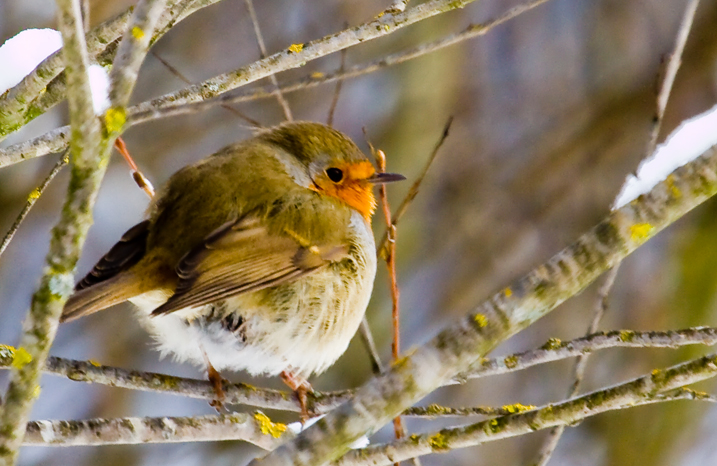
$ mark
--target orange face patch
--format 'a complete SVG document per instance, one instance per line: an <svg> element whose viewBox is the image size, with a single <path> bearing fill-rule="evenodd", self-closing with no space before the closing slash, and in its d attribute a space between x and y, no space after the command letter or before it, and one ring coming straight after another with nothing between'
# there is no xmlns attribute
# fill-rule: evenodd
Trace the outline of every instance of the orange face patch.
<svg viewBox="0 0 717 466"><path fill-rule="evenodd" d="M372 184L366 180L375 175L375 168L368 160L355 163L338 164L331 167L340 169L343 173L343 177L340 182L332 182L325 173L317 177L314 181L316 185L316 191L336 198L344 202L359 212L369 221L376 207L376 201L373 193Z"/></svg>

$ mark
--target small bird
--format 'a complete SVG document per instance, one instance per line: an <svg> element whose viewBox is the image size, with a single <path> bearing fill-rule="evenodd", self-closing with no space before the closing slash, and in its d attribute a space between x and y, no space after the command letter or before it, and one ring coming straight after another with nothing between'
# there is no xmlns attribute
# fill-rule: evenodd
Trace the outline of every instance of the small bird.
<svg viewBox="0 0 717 466"><path fill-rule="evenodd" d="M246 371L253 375L280 375L298 396L302 409L302 419L308 417L306 393L312 389L306 378L325 371L343 354L361 322L371 295L376 269L376 250L370 222L376 206L372 185L405 179L402 175L376 172L372 163L347 136L323 124L308 122L291 122L269 129L176 172L150 203L145 220L132 227L75 287L75 292L66 303L61 321L70 321L128 300L136 305L141 324L155 337L161 354L171 354L178 360L206 366L221 406L222 380L217 370Z"/></svg>

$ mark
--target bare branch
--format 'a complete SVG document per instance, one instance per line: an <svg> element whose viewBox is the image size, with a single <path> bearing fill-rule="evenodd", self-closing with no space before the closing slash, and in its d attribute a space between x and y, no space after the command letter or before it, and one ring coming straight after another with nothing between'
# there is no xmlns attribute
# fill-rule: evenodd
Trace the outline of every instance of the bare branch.
<svg viewBox="0 0 717 466"><path fill-rule="evenodd" d="M36 189L31 192L27 199L25 206L20 213L0 244L0 257L13 238L22 223L32 208L49 184L59 172L69 161L69 156L65 153L60 158L48 175Z"/></svg>
<svg viewBox="0 0 717 466"><path fill-rule="evenodd" d="M127 107L131 95L138 76L139 69L148 51L151 39L160 16L168 0L140 0L135 7L131 21L126 30L119 45L110 76L111 85L110 96L111 105L113 109L123 109Z"/></svg>
<svg viewBox="0 0 717 466"><path fill-rule="evenodd" d="M667 181L660 182L647 194L616 210L572 244L549 260L478 306L475 311L444 330L428 342L395 364L385 373L373 379L357 390L353 398L304 431L294 440L284 444L262 459L268 465L293 464L321 464L336 458L346 452L348 445L367 433L375 430L438 387L445 384L507 338L528 326L570 297L584 289L600 275L670 224L717 192L717 147L713 147L697 159L674 171Z"/></svg>
<svg viewBox="0 0 717 466"><path fill-rule="evenodd" d="M608 271L605 280L598 292L598 296L593 313L593 317L586 333L586 337L595 333L608 307L608 296L614 284L621 263L618 263ZM565 429L565 426L559 426L552 429L544 441L542 446L534 463L535 466L545 466L550 459ZM591 354L584 354L579 356L575 362L573 369L573 382L567 393L568 398L574 397L578 392L583 379L588 360Z"/></svg>
<svg viewBox="0 0 717 466"><path fill-rule="evenodd" d="M659 402L681 399L702 399L699 394L684 389L671 394L663 392L708 379L717 375L716 355L715 354L662 370L657 370L631 381L565 401L525 412L514 414L461 427L445 429L434 433L418 435L387 445L376 445L350 452L334 463L341 466L388 465L394 462L432 453L442 453L501 439L509 438L560 425L571 426L587 418L604 412ZM712 401L708 395L705 400Z"/></svg>
<svg viewBox="0 0 717 466"><path fill-rule="evenodd" d="M60 102L65 98L64 64L61 57L61 50L46 59L19 84L0 97L0 140ZM88 53L98 61L110 63L113 59L120 36L127 28L133 9L129 9L118 16L101 24L87 35ZM196 11L222 0L167 0L167 7L160 16L152 41L156 41L177 23ZM66 141L64 146L51 152L58 152L66 147ZM4 164L0 160L0 167Z"/></svg>
<svg viewBox="0 0 717 466"><path fill-rule="evenodd" d="M329 75L316 74L282 87L282 93L286 93L314 87L318 85L358 76L376 71L385 67L406 61L463 41L475 37L482 36L495 27L523 13L544 3L549 0L534 0L533 2L515 7L499 18L488 23L470 26L460 33L452 35L438 41L423 45L409 51L388 56L368 64L355 66L344 73L337 73ZM273 97L274 88L258 88L258 89L237 95L228 95L215 99L209 100L210 96L198 98L199 102L168 107L156 106L151 102L146 102L140 106L129 107L127 117L127 127L155 119L204 111L211 109L218 105L248 101L264 98ZM68 142L60 140L69 132L68 127L63 127L29 141L13 145L0 151L0 168L28 159L63 150ZM280 58L276 63L276 72L284 71ZM262 61L244 67L257 67Z"/></svg>
<svg viewBox="0 0 717 466"><path fill-rule="evenodd" d="M14 365L0 416L0 465L7 466L14 464L24 433L26 423L39 387L38 382L55 335L62 308L73 288L73 272L92 219L91 211L106 165L107 158L102 156L100 126L94 112L88 74L89 61L84 35L79 0L57 0L58 20L63 38L63 55L67 72L69 109L72 132L70 148L72 174L67 197L60 220L53 230L46 268L39 288L33 296L30 310L24 324L24 330L18 351L25 356L22 362Z"/></svg>
<svg viewBox="0 0 717 466"><path fill-rule="evenodd" d="M252 415L240 413L186 417L100 419L61 421L48 420L34 421L28 423L23 446L79 446L133 444L218 441L235 440L242 440L268 450L275 448L279 443L295 436L284 424L274 423L264 414L258 412Z"/></svg>
<svg viewBox="0 0 717 466"><path fill-rule="evenodd" d="M683 52L692 26L697 8L699 4L699 0L689 0L686 7L681 23L679 27L674 49L668 59L664 77L657 97L655 114L649 140L646 149L645 157L652 155L655 151L664 116L665 111L677 73L681 65Z"/></svg>
<svg viewBox="0 0 717 466"><path fill-rule="evenodd" d="M515 405L502 408L504 412L501 417L469 425L411 437L388 445L376 445L348 453L335 464L344 466L383 465L431 453L442 453L483 443L530 433L557 425L574 425L587 418L608 411L674 400L702 400L714 403L717 399L710 395L681 387L717 376L717 356L713 354L663 370L656 370L647 375L576 398L538 408ZM264 413L257 412L252 414L215 415L188 417L97 419L81 421L35 421L28 423L25 445L50 446L168 443L194 441L243 440L269 450L295 436L286 425L272 422ZM413 408L417 411L445 410L452 414L465 415L474 414L465 409L453 410L441 407Z"/></svg>
<svg viewBox="0 0 717 466"><path fill-rule="evenodd" d="M260 53L260 58L263 59L267 56L267 51L256 13L253 4L253 0L245 0L245 2L255 33ZM293 121L293 116L288 103L284 97L279 85L276 74L271 74L269 78L274 88L273 93L275 96L284 113L285 119L288 121Z"/></svg>

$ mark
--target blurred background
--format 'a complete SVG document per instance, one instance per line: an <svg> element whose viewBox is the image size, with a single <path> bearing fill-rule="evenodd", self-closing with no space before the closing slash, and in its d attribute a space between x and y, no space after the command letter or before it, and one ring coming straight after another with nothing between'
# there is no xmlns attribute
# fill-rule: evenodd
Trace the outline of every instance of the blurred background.
<svg viewBox="0 0 717 466"><path fill-rule="evenodd" d="M344 83L333 124L364 147L363 127L374 145L387 151L389 169L413 179L419 173L450 115L455 118L452 131L413 205L399 227L398 260L404 349L421 343L495 291L549 258L605 216L626 175L635 169L643 156L655 105L655 91L663 58L671 51L686 0L553 0L476 39ZM602 329L662 330L716 324L717 272L717 203L713 199L676 223L627 259L619 273ZM550 465L717 465L717 407L683 401L603 414L566 431ZM256 60L260 56L244 0L225 0L188 17L158 42L152 50L195 83ZM220 107L204 113L161 120L131 128L123 137L145 174L158 186L179 168L252 133L244 121ZM147 335L132 318L130 308L121 306L61 327L51 354L130 368L201 378L200 369L160 359ZM0 343L16 345L30 298L39 280L52 226L57 220L70 172L65 169L43 196L0 261ZM33 419L211 414L214 410L202 401L76 383L45 375ZM22 465L241 464L260 450L240 442L195 444L23 449L19 460ZM389 5L387 1L273 0L255 3L269 53L367 21ZM662 139L683 120L710 108L717 100L717 0L702 0L666 113ZM453 406L541 404L562 399L570 384L571 360L439 390L422 403L435 402ZM107 173L78 273L82 276L142 215L148 199L133 183L122 159L115 155ZM513 0L484 0L348 50L347 65L360 63L462 30L467 24L487 21L519 3ZM702 347L679 350L608 350L593 355L588 367L585 390L603 387L706 352ZM551 336L565 340L583 335L591 318L598 285L594 285L494 351L497 356L538 346ZM545 434L536 434L421 459L424 465L522 465L531 462ZM8 230L30 192L41 182L57 159L56 155L23 162L0 171L0 234ZM55 28L53 0L0 0L0 43L25 28ZM357 337L346 354L328 372L312 382L320 391L356 387L371 377L369 358ZM380 266L368 317L385 361L390 355L390 305L385 268ZM296 118L325 122L335 86L331 84L286 95ZM185 86L150 54L144 63L134 98L138 102ZM9 138L3 145L19 142L68 122L63 104ZM236 105L243 112L267 126L282 122L283 114L275 99ZM131 6L131 0L91 0L91 21L94 26ZM316 71L329 72L339 67L340 57L336 54L278 76L281 83ZM407 420L410 432L425 432L462 421ZM411 183L390 185L392 204L397 206ZM280 388L279 380L251 380L244 374L223 374L229 378ZM273 420L294 421L293 414L269 412ZM376 441L391 440L391 428L376 434ZM385 230L379 214L374 226L377 236ZM0 372L0 390L7 386L7 372ZM696 388L714 392L714 381Z"/></svg>

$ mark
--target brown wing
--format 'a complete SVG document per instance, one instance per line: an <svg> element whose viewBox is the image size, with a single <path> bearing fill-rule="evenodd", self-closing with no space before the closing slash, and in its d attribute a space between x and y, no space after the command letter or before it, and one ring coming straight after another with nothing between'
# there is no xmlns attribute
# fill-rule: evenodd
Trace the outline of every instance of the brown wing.
<svg viewBox="0 0 717 466"><path fill-rule="evenodd" d="M153 315L164 314L188 307L197 307L243 293L254 291L292 281L324 266L333 260L337 260L346 255L348 247L340 245L309 245L289 233L272 235L256 218L251 217L227 223L208 236L203 243L185 255L176 268L179 282L174 295L164 304L153 311Z"/></svg>
<svg viewBox="0 0 717 466"><path fill-rule="evenodd" d="M75 291L85 289L111 278L135 264L143 257L146 251L146 243L149 231L149 221L146 220L129 229L111 249L75 287Z"/></svg>

